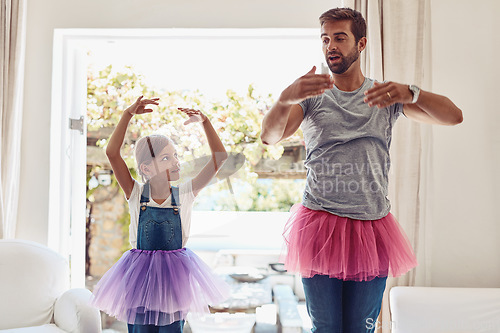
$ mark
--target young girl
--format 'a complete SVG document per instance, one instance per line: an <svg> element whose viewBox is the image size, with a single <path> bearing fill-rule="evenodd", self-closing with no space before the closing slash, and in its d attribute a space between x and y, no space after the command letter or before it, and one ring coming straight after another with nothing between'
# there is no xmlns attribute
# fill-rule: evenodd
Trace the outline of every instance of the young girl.
<svg viewBox="0 0 500 333"><path fill-rule="evenodd" d="M93 304L100 309L122 321L127 321L129 333L153 333L182 332L185 318L188 312L208 312L208 304L215 304L227 299L229 289L223 280L214 275L206 264L190 250L184 247L188 239L192 205L199 191L209 183L227 158L226 150L207 117L199 111L185 108L178 109L190 117L184 124L200 122L203 126L212 154L212 159L195 178L182 184L178 187L172 187L169 182L179 180L179 164L176 151L171 141L163 135L152 135L141 138L136 144L135 153L139 172L146 184L141 184L132 178L126 165L120 154L120 151L129 122L134 115L152 112L146 105L158 105L158 98L144 99L141 95L135 103L125 110L110 139L106 152L114 173L128 201L131 215L130 232L130 241L132 249L124 253L120 260L105 274L95 288Z"/></svg>

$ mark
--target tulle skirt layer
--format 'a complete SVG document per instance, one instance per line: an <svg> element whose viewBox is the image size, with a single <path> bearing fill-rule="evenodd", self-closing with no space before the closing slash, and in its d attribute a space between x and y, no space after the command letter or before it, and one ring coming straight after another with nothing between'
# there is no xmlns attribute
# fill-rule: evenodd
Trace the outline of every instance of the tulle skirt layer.
<svg viewBox="0 0 500 333"><path fill-rule="evenodd" d="M195 254L191 250L184 248L179 250L167 251L158 250L152 251L133 249L125 252L119 260L101 279L95 288L92 303L98 308L121 321L134 324L164 326L185 318L188 312L203 313L209 313L208 305L222 302L229 297L229 286L219 277L213 274L210 268Z"/></svg>
<svg viewBox="0 0 500 333"><path fill-rule="evenodd" d="M344 280L357 281L369 281L376 277L393 276L400 276L417 266L417 261L412 248L404 232L392 214L377 220L354 220L346 217L342 217L323 211L317 211L307 208L300 204L295 204L291 210L291 216L285 227L284 235L287 248L286 258L282 258L288 271L300 273L304 277L311 277L317 274L324 275Z"/></svg>

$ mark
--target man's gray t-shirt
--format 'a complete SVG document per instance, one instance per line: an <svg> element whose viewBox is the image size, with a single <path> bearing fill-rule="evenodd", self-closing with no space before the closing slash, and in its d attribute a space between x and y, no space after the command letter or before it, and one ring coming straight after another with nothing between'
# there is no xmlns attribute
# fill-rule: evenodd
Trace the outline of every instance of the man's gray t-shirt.
<svg viewBox="0 0 500 333"><path fill-rule="evenodd" d="M369 107L364 101L364 92L372 87L374 80L366 78L361 87L353 92L340 91L335 87L321 95L304 100L299 105L303 108L304 118L301 125L304 135L306 150L305 166L307 170L307 178L303 201L303 205L313 210L324 210L336 215L361 220L374 220L386 216L390 210L390 203L387 197L390 162L389 150L393 125L403 110L403 105L398 103L386 108Z"/></svg>

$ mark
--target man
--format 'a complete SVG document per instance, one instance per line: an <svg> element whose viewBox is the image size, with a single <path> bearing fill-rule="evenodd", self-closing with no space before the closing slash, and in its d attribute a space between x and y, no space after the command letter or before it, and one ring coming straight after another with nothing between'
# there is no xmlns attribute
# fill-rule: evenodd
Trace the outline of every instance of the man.
<svg viewBox="0 0 500 333"><path fill-rule="evenodd" d="M302 204L294 206L285 233L288 250L285 266L289 271L301 273L306 297L307 308L313 324L313 332L373 332L380 309L387 276L403 275L418 264L411 246L396 220L390 213L390 204L387 198L387 186L390 161L389 154L392 127L400 114L416 121L434 124L453 125L462 123L462 112L446 97L422 90L415 86L391 82L379 83L365 77L361 71L359 55L366 47L366 23L359 12L346 8L335 8L320 15L321 35L324 56L333 76L315 73L315 67L294 82L282 92L277 102L264 117L261 138L263 143L271 145L289 137L301 126L305 137L307 178Z"/></svg>

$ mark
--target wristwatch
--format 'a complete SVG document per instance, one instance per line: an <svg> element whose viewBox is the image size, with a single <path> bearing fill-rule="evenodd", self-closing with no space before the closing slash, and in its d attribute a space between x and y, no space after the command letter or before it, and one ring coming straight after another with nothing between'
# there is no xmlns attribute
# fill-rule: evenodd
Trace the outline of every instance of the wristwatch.
<svg viewBox="0 0 500 333"><path fill-rule="evenodd" d="M411 102L412 103L416 103L419 97L420 92L420 88L415 85L409 85L408 89L412 92L413 98Z"/></svg>

